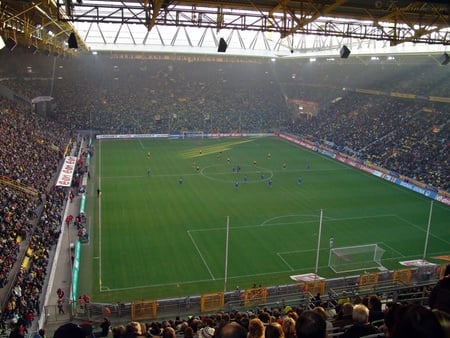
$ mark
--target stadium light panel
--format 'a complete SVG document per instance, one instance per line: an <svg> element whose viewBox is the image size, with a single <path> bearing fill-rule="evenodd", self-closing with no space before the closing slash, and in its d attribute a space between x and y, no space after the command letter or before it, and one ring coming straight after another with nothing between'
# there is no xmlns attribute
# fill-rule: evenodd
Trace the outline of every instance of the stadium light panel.
<svg viewBox="0 0 450 338"><path fill-rule="evenodd" d="M344 59L348 58L351 52L349 48L346 46L344 44L340 50L340 57L342 58L346 58Z"/></svg>
<svg viewBox="0 0 450 338"><path fill-rule="evenodd" d="M68 47L71 49L77 49L78 47L78 43L74 32L70 33L67 43L68 43Z"/></svg>
<svg viewBox="0 0 450 338"><path fill-rule="evenodd" d="M443 65L448 65L446 64L450 63L450 56L445 52L440 58L439 60L442 66Z"/></svg>

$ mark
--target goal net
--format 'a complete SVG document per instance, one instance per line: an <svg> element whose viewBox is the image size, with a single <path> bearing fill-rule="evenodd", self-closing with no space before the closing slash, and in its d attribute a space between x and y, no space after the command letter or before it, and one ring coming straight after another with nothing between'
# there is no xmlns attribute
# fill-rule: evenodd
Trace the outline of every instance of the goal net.
<svg viewBox="0 0 450 338"><path fill-rule="evenodd" d="M329 258L329 267L336 273L345 273L377 268L381 270L386 270L381 264L381 259L385 251L376 244L368 244L364 245L331 248Z"/></svg>
<svg viewBox="0 0 450 338"><path fill-rule="evenodd" d="M204 138L204 132L202 131L183 131L182 133L182 137L183 139L188 138Z"/></svg>

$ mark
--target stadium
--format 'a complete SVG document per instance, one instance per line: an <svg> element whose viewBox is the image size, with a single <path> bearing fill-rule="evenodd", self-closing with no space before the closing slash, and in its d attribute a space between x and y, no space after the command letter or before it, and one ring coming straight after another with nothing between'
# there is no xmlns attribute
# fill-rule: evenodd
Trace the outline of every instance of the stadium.
<svg viewBox="0 0 450 338"><path fill-rule="evenodd" d="M449 21L444 3L424 1L420 7L409 0L396 9L379 0L374 7L358 0L346 3L319 1L316 8L308 1L274 4L264 0L251 10L246 3L223 2L217 17L215 4L164 3L110 2L84 0L41 3L0 1L3 22L0 32L1 191L1 314L0 337L35 337L43 329L48 337L58 337L58 328L70 322L85 329L85 337L123 337L113 329L139 322L141 336L166 338L165 327L172 326L174 337L203 338L202 330L211 325L219 338L227 322L237 322L249 330L249 320L269 316L266 326L309 313L324 310L327 336L349 337L349 326L338 326L344 303L367 305L373 337L389 336L384 315L392 304L432 314L433 323L450 318L446 293L436 295L448 277L450 258L450 174L449 155L450 59L447 53ZM375 33L360 29L375 17L380 20ZM259 24L267 10L270 23ZM369 301L377 298L380 310Z"/></svg>

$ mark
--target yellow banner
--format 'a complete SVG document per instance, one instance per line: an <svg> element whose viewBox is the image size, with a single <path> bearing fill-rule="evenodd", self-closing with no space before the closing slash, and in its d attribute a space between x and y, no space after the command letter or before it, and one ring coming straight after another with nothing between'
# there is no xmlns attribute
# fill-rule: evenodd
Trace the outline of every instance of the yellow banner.
<svg viewBox="0 0 450 338"><path fill-rule="evenodd" d="M373 272L375 273L369 273L361 274L359 278L359 282L358 287L359 285L359 290L371 289L372 288L378 284L379 277L379 273L377 272Z"/></svg>
<svg viewBox="0 0 450 338"><path fill-rule="evenodd" d="M381 93L380 91L368 89L360 89L359 88L355 89L356 92L369 94L376 95L380 95Z"/></svg>
<svg viewBox="0 0 450 338"><path fill-rule="evenodd" d="M393 272L393 281L399 281L406 285L408 285L409 284L411 279L412 271L410 268L406 268L408 269L403 269L397 270Z"/></svg>
<svg viewBox="0 0 450 338"><path fill-rule="evenodd" d="M429 97L430 101L438 102L449 103L450 103L450 98L448 97L441 97L431 96Z"/></svg>
<svg viewBox="0 0 450 338"><path fill-rule="evenodd" d="M267 289L263 287L258 287L256 288L246 289L244 293L244 305L247 306L252 306L265 303L266 301L267 293Z"/></svg>
<svg viewBox="0 0 450 338"><path fill-rule="evenodd" d="M319 294L317 293L324 294L325 292L325 284L326 284L325 280L316 280L318 281L305 282L304 287L304 291L305 291L309 292L314 295Z"/></svg>
<svg viewBox="0 0 450 338"><path fill-rule="evenodd" d="M224 293L222 292L217 292L219 293L206 294L202 295L201 298L201 312L203 312L216 311L224 308Z"/></svg>
<svg viewBox="0 0 450 338"><path fill-rule="evenodd" d="M403 93L397 92L391 92L391 96L394 97L404 98L411 99L415 99L416 97L416 95L414 94Z"/></svg>
<svg viewBox="0 0 450 338"><path fill-rule="evenodd" d="M132 302L131 307L131 319L134 321L139 321L147 319L152 319L156 318L157 312L157 308L158 304L156 300L141 300L143 301L138 301Z"/></svg>

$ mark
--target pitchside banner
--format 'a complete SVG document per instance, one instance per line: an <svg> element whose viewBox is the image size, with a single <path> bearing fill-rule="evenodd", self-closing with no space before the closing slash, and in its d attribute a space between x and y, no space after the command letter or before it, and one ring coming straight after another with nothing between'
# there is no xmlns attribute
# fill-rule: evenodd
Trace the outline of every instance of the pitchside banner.
<svg viewBox="0 0 450 338"><path fill-rule="evenodd" d="M77 158L74 156L66 156L63 165L56 183L56 186L70 187L74 172Z"/></svg>

